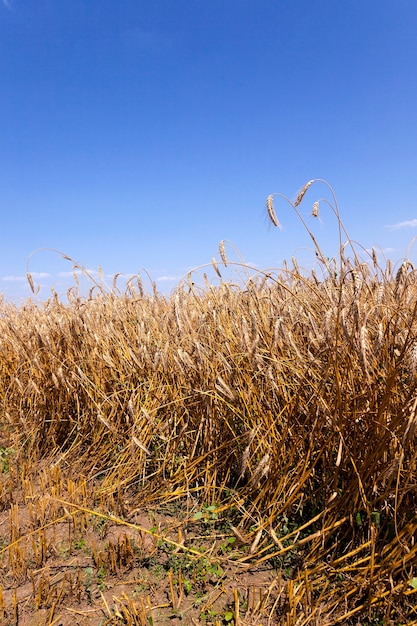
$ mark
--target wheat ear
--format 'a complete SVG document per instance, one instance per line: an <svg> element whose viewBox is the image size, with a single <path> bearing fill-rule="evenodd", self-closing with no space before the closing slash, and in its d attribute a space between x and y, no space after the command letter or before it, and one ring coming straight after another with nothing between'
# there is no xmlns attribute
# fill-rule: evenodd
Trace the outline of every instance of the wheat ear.
<svg viewBox="0 0 417 626"><path fill-rule="evenodd" d="M267 199L266 204L268 215L270 219L274 226L279 227L280 225L273 206L273 195L269 195Z"/></svg>

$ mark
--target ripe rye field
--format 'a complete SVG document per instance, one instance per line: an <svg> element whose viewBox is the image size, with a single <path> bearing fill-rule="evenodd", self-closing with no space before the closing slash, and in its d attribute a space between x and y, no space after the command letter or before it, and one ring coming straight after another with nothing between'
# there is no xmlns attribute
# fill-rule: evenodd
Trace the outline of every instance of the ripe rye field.
<svg viewBox="0 0 417 626"><path fill-rule="evenodd" d="M0 305L0 624L26 626L203 624L291 626L417 624L417 274L409 260L394 269L389 262L380 263L375 251L359 256L344 232L331 187L332 202L320 201L333 211L339 227L340 253L336 261L326 259L298 209L311 180L291 205L310 234L317 258L317 270L307 274L294 263L275 272L248 272L239 286L221 280L198 287L190 275L170 296L143 293L139 279L124 292L95 285L88 297L70 291L65 303L54 294L45 304ZM213 271L231 266L223 243ZM266 204L272 224L279 225L271 195ZM313 204L313 215L318 217L319 203Z"/></svg>

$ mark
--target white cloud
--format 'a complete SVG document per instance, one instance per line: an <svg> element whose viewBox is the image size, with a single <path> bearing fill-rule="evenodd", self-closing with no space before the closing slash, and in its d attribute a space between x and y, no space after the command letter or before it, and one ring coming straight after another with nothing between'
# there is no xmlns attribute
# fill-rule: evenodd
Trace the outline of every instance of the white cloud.
<svg viewBox="0 0 417 626"><path fill-rule="evenodd" d="M77 276L81 276L86 275L84 276L92 275L96 276L99 273L95 270L84 270L76 268L72 269L74 270L66 271L62 271L58 273L58 277L64 278L73 277L75 273Z"/></svg>
<svg viewBox="0 0 417 626"><path fill-rule="evenodd" d="M3 282L4 281L11 282L22 282L27 281L27 276L25 275L21 275L23 276L8 276L2 277ZM31 277L36 280L44 278L50 277L50 273L40 272L31 272Z"/></svg>
<svg viewBox="0 0 417 626"><path fill-rule="evenodd" d="M379 247L375 249L378 256L378 253L386 254L390 254L397 251L395 250L397 249L390 247L388 247L380 248ZM366 252L370 255L374 254L373 253L373 249L371 248L366 248Z"/></svg>
<svg viewBox="0 0 417 626"><path fill-rule="evenodd" d="M113 280L116 275L117 275L117 280L127 280L134 279L139 275L136 273L131 272L133 273L123 273L105 274L104 278L107 280Z"/></svg>
<svg viewBox="0 0 417 626"><path fill-rule="evenodd" d="M164 276L163 276L156 279L156 282L161 282L176 281L180 279L182 277L177 276L173 276L168 275Z"/></svg>
<svg viewBox="0 0 417 626"><path fill-rule="evenodd" d="M4 281L11 282L22 282L27 280L27 277L25 276L4 276L6 277L2 277L3 282Z"/></svg>
<svg viewBox="0 0 417 626"><path fill-rule="evenodd" d="M397 230L407 228L417 228L417 219L411 219L413 220L408 220L391 225L387 225L386 228L393 230Z"/></svg>

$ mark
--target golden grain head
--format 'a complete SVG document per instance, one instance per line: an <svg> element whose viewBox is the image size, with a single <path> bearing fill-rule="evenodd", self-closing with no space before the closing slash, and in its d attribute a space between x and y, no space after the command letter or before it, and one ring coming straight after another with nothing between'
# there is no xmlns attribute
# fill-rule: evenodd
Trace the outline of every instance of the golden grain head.
<svg viewBox="0 0 417 626"><path fill-rule="evenodd" d="M34 295L35 293L35 291L34 284L32 276L30 272L27 272L26 276L31 290Z"/></svg>
<svg viewBox="0 0 417 626"><path fill-rule="evenodd" d="M219 278L222 278L221 274L219 270L217 262L215 257L212 257L212 261L211 261L213 269L214 269Z"/></svg>
<svg viewBox="0 0 417 626"><path fill-rule="evenodd" d="M270 220L274 226L279 227L280 225L273 206L273 195L269 195L266 202L267 212Z"/></svg>
<svg viewBox="0 0 417 626"><path fill-rule="evenodd" d="M310 181L306 183L297 196L297 197L294 203L294 207L298 207L302 201L305 195L305 194L312 184L313 184L314 180L310 180Z"/></svg>
<svg viewBox="0 0 417 626"><path fill-rule="evenodd" d="M416 376L417 372L417 342L413 342L413 343L409 352L409 367L410 373L412 376Z"/></svg>
<svg viewBox="0 0 417 626"><path fill-rule="evenodd" d="M224 239L219 244L219 251L223 264L224 264L226 268L228 263L226 252Z"/></svg>

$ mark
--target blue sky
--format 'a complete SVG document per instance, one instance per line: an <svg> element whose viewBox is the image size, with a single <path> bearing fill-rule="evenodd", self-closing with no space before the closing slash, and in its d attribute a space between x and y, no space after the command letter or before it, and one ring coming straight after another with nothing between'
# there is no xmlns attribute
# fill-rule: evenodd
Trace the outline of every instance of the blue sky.
<svg viewBox="0 0 417 626"><path fill-rule="evenodd" d="M27 261L40 290L38 298L48 298L50 285L61 291L72 284L71 264L56 253L38 248L56 248L94 272L100 265L106 277L119 272L129 276L145 269L161 291L169 291L191 268L209 263L222 239L231 240L246 261L260 268L279 267L294 254L308 265L310 241L285 202L274 206L284 230L269 228L264 203L268 194L279 191L294 199L298 190L311 178L325 178L334 188L342 217L350 236L366 248L377 244L394 262L402 258L417 229L417 7L415 0L380 1L290 0L85 0L0 0L0 238L0 292L15 302L30 294L25 277ZM337 254L338 243L334 219L323 205L318 223L308 216L314 200L329 196L323 184L309 189L301 209L327 255ZM230 246L229 257L238 259Z"/></svg>

